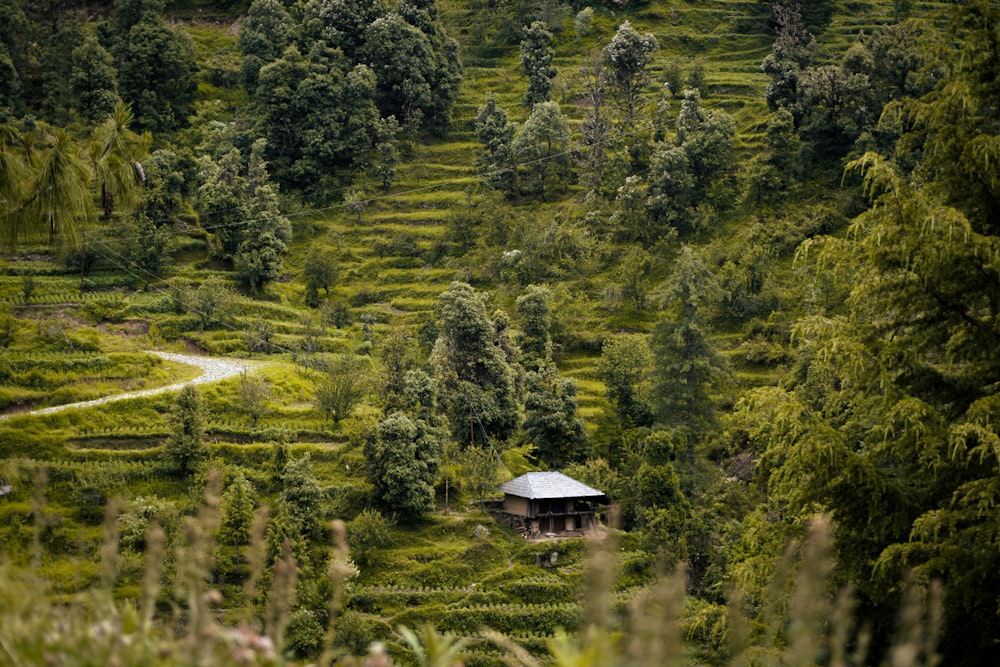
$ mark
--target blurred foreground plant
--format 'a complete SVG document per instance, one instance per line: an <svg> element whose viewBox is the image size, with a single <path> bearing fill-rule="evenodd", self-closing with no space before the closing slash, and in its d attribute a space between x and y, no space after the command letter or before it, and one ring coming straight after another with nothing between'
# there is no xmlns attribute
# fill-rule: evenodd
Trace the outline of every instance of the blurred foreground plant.
<svg viewBox="0 0 1000 667"><path fill-rule="evenodd" d="M716 605L686 595L686 575L681 565L633 597L627 607L618 602L615 590L618 543L614 531L591 542L586 565L582 628L576 635L558 634L548 642L550 657L540 658L495 630L485 629L479 634L500 647L505 664L523 667L670 667L691 664L742 666L812 666L857 667L881 662L892 667L932 667L937 664L936 645L941 622L941 586L906 582L896 641L882 656L869 656L868 631L854 627L852 593L832 586L832 533L828 519L814 518L807 541L790 546L763 600L751 602L733 591L728 605ZM146 539L145 569L139 600L116 600L112 593L119 571L117 504L110 504L105 524L100 585L73 596L56 596L39 576L38 562L28 571L0 563L0 667L38 665L83 666L134 665L143 667L252 665L264 667L287 664L285 633L295 605L299 568L288 547L266 577L263 539L266 510L259 513L247 555L250 567L240 625L234 628L220 623L222 596L211 584L219 523L219 475L209 477L201 510L186 521L179 537L172 598L163 592L165 533L153 521ZM326 570L332 585L326 635L318 665L389 667L394 661L381 644L372 644L366 656L353 657L336 645L334 628L344 603L344 592L358 571L349 557L343 523L333 522L333 546ZM460 666L469 641L425 626L415 631L401 626L399 637L412 654L404 663L432 667ZM44 489L36 491L36 521L44 521ZM262 581L271 581L266 595L256 588Z"/></svg>

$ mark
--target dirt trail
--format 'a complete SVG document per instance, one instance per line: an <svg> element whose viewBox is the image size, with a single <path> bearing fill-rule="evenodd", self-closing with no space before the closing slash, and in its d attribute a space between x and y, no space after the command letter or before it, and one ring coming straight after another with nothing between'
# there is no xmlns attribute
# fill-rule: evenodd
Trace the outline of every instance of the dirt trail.
<svg viewBox="0 0 1000 667"><path fill-rule="evenodd" d="M195 378L182 382L166 386L114 395L97 399L45 408L9 415L0 416L0 420L17 416L49 414L72 409L96 406L116 401L149 396L175 391L187 386L219 381L239 374L248 368L244 362L201 356L155 351L148 352L167 360L195 366L202 370L202 374Z"/></svg>

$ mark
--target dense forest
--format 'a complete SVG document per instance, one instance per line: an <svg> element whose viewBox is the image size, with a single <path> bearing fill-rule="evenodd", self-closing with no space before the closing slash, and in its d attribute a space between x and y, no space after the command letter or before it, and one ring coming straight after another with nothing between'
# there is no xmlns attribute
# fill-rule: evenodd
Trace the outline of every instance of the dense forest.
<svg viewBox="0 0 1000 667"><path fill-rule="evenodd" d="M779 0L0 0L0 665L267 664L483 666L995 664L1000 655L1000 6L995 1ZM525 540L492 513L499 483L538 470L558 470L608 495L603 530L587 538ZM213 382L186 384L202 371L164 352L240 361L243 372ZM83 406L70 405L176 384L182 389Z"/></svg>

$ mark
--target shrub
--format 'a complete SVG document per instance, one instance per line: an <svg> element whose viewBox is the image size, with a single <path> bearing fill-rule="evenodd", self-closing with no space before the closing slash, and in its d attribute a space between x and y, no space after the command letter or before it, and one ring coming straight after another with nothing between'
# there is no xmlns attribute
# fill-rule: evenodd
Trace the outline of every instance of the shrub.
<svg viewBox="0 0 1000 667"><path fill-rule="evenodd" d="M360 564L365 565L371 563L377 550L389 546L391 542L389 531L392 526L392 522L375 509L365 509L349 524L348 533L348 542L353 558Z"/></svg>

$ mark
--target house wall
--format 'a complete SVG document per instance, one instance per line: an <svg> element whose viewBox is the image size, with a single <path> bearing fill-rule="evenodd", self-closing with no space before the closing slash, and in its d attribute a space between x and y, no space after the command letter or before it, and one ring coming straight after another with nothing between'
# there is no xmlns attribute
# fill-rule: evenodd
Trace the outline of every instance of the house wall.
<svg viewBox="0 0 1000 667"><path fill-rule="evenodd" d="M505 495L502 505L502 508L504 512L521 516L532 516L529 512L529 503L528 499L517 497L518 496Z"/></svg>

